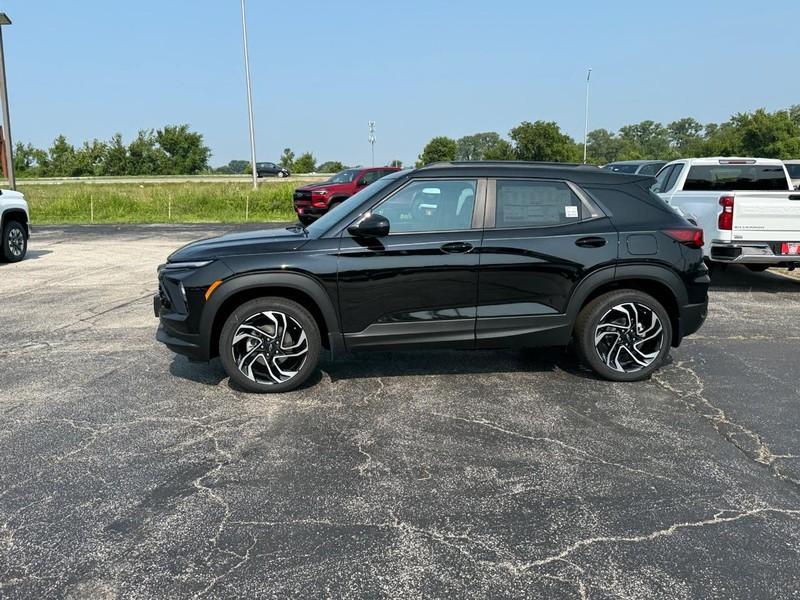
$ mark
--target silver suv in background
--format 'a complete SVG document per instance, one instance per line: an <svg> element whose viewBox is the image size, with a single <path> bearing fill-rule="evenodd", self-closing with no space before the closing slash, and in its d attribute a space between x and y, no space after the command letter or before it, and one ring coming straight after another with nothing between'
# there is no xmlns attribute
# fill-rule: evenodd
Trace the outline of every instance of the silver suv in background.
<svg viewBox="0 0 800 600"><path fill-rule="evenodd" d="M601 168L607 170L620 173L629 174L644 175L655 176L663 166L667 164L667 161L659 160L629 160L627 161L616 161L602 166Z"/></svg>

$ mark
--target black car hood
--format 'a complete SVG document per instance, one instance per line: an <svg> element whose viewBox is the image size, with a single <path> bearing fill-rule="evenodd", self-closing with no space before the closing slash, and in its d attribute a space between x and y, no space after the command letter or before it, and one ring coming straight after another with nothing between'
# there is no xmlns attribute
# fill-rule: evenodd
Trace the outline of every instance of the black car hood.
<svg viewBox="0 0 800 600"><path fill-rule="evenodd" d="M296 250L305 244L307 240L306 234L302 228L298 227L293 229L280 228L229 234L197 241L189 244L172 253L168 258L168 262L191 262L216 259L228 256L270 252L276 252Z"/></svg>

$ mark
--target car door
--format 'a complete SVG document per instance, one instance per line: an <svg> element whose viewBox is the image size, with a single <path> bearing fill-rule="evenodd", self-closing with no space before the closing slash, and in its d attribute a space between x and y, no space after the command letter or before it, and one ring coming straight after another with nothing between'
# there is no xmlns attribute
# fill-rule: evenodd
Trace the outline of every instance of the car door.
<svg viewBox="0 0 800 600"><path fill-rule="evenodd" d="M485 180L475 178L441 179L414 179L379 202L371 211L385 216L390 222L390 234L382 238L360 239L344 231L341 238L338 272L340 316L346 343L350 349L442 344L451 347L473 347L477 296L477 271L486 184Z"/></svg>
<svg viewBox="0 0 800 600"><path fill-rule="evenodd" d="M498 179L487 182L486 227L480 251L476 337L478 347L561 344L568 340L571 323L566 315L568 303L577 284L591 271L614 265L618 255L618 234L610 220L590 198L572 183L560 180L526 179Z"/></svg>

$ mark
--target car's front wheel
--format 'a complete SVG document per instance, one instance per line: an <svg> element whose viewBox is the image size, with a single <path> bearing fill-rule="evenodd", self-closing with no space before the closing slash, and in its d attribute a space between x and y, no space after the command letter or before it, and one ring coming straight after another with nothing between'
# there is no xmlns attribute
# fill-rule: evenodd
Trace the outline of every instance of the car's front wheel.
<svg viewBox="0 0 800 600"><path fill-rule="evenodd" d="M288 176L288 172L283 171L279 171L277 175L278 175L279 178L284 178Z"/></svg>
<svg viewBox="0 0 800 600"><path fill-rule="evenodd" d="M669 352L673 334L670 318L662 304L648 294L635 290L620 290L601 295L585 306L579 314L575 327L576 346L581 359L600 376L613 381L636 381L648 378L662 366Z"/></svg>
<svg viewBox="0 0 800 600"><path fill-rule="evenodd" d="M245 390L260 393L276 393L292 390L302 385L317 368L321 350L321 340L319 328L313 316L301 305L289 299L278 297L264 297L247 302L233 311L223 326L219 342L219 352L221 361L232 382Z"/></svg>
<svg viewBox="0 0 800 600"><path fill-rule="evenodd" d="M25 256L27 252L27 237L25 228L21 223L12 220L7 223L3 229L2 236L2 257L9 262L17 262L22 260Z"/></svg>

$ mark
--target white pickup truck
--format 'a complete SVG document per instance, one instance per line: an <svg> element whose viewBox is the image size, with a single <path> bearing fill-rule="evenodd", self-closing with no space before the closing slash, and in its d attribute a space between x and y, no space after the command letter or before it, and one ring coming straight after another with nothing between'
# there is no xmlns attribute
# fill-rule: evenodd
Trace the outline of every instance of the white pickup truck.
<svg viewBox="0 0 800 600"><path fill-rule="evenodd" d="M22 193L15 191L3 189L0 193L0 231L2 247L0 251L0 261L15 262L21 261L27 253L27 245L30 232L28 206Z"/></svg>
<svg viewBox="0 0 800 600"><path fill-rule="evenodd" d="M713 263L730 263L743 264L755 272L778 266L792 268L800 265L800 191L795 191L783 163L778 160L768 159L716 157L677 160L667 164L659 172L652 190L670 205L691 216L704 231L706 259Z"/></svg>

